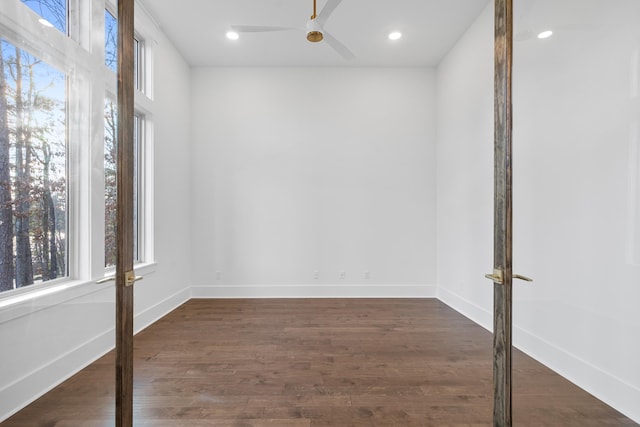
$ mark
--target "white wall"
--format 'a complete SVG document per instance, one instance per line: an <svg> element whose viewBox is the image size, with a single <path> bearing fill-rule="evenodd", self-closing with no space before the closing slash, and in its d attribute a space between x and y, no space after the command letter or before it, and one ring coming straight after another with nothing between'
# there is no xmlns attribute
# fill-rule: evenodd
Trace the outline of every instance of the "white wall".
<svg viewBox="0 0 640 427"><path fill-rule="evenodd" d="M115 296L113 281L105 285L87 283L0 309L0 358L2 365L0 372L0 421L5 418L114 347ZM146 278L135 286L135 329L140 330L189 298L190 230L186 212L190 204L189 186L190 182L190 153L189 68L167 39L160 35L156 43L150 42L155 54L155 115L152 119L155 126L155 202L152 206L155 220L155 264L135 271Z"/></svg>
<svg viewBox="0 0 640 427"><path fill-rule="evenodd" d="M632 1L617 1L615 9L607 1L576 1L563 5L587 20L579 31L557 31L554 37L545 41L533 39L515 44L514 89L514 272L534 277L534 284L514 284L514 344L534 357L635 420L640 422L640 310L640 265L634 263L634 245L637 241L638 159L638 85L640 5ZM490 7L438 68L438 276L440 298L487 327L491 328L492 284L481 277L491 269L492 133L486 119L492 117L492 57L478 53L490 50L493 21ZM537 2L536 16L559 14L557 2ZM522 15L516 22L515 33L533 23Z"/></svg>
<svg viewBox="0 0 640 427"><path fill-rule="evenodd" d="M135 284L136 331L148 325L190 298L191 270L191 228L188 220L191 203L191 131L190 88L191 70L180 54L163 35L154 46L154 113L153 124L155 144L153 148L154 160L153 178L154 192L154 257L156 264L154 272Z"/></svg>
<svg viewBox="0 0 640 427"><path fill-rule="evenodd" d="M195 69L193 75L192 98L194 150L193 165L194 177L192 215L195 296L372 296L435 295L435 86L434 71L423 69L268 69Z"/></svg>
<svg viewBox="0 0 640 427"><path fill-rule="evenodd" d="M136 285L136 327L137 331L190 297L192 284L195 296L431 296L437 291L438 297L490 330L492 321L492 284L483 277L492 267L493 131L493 11L490 5L436 70L411 69L190 69L162 35L155 48L155 264L144 271L146 279ZM633 2L620 0L621 16L600 15L604 22L617 22L616 29L604 26L589 49L570 49L563 44L552 58L538 48L517 58L515 73L515 270L535 278L534 285L515 284L515 345L638 421L640 394L640 315L635 305L640 299L638 252L639 213L638 47L627 41L638 16ZM1 341L16 344L0 348L0 420L113 346L113 286L87 285L26 302L0 312Z"/></svg>
<svg viewBox="0 0 640 427"><path fill-rule="evenodd" d="M484 278L484 274L491 272L493 264L493 17L493 5L489 5L437 68L437 113L438 117L437 170L438 192L437 206L438 234L438 296L488 329L492 329L492 284Z"/></svg>

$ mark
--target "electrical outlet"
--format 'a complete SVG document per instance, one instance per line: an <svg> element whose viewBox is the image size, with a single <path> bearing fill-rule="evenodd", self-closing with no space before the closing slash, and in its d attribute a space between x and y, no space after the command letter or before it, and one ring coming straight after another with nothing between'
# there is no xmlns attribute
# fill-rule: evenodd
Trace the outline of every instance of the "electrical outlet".
<svg viewBox="0 0 640 427"><path fill-rule="evenodd" d="M346 273L345 271L341 271L339 275L340 279L342 280L346 279Z"/></svg>
<svg viewBox="0 0 640 427"><path fill-rule="evenodd" d="M363 277L365 280L369 280L370 278L370 272L368 271L364 271L363 276Z"/></svg>
<svg viewBox="0 0 640 427"><path fill-rule="evenodd" d="M221 276L222 276L220 271L217 271L216 274L216 280L221 280Z"/></svg>
<svg viewBox="0 0 640 427"><path fill-rule="evenodd" d="M316 270L315 272L314 270L313 277L315 280L319 279L319 271Z"/></svg>

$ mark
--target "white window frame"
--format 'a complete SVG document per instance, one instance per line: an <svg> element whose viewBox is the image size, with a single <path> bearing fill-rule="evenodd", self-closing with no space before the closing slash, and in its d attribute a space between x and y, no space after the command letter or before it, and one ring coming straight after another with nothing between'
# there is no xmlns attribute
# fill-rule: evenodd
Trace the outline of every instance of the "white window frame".
<svg viewBox="0 0 640 427"><path fill-rule="evenodd" d="M19 0L1 0L0 21L0 33L3 39L28 51L54 68L66 74L68 83L67 150L68 177L67 182L68 242L67 277L32 285L0 294L0 323L4 321L96 291L112 284L97 285L95 281L112 273L104 264L104 97L107 92L116 93L116 76L104 63L104 10L114 11L116 5L110 0L69 0L67 35L54 28L46 28L38 22L40 16ZM135 111L143 117L140 146L140 190L139 259L136 269L139 274L146 274L155 270L153 200L153 126L154 108L152 84L153 80L153 49L159 30L145 10L136 2L135 27L141 50L140 91L135 92ZM30 303L38 297L38 304Z"/></svg>

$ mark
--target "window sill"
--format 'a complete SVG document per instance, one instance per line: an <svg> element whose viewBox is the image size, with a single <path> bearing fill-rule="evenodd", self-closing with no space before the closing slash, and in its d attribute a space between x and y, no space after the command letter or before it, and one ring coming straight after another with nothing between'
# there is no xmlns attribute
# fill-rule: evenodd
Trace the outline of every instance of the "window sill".
<svg viewBox="0 0 640 427"><path fill-rule="evenodd" d="M0 324L25 316L35 312L68 302L75 299L88 296L94 293L113 287L113 282L99 284L94 280L89 281L79 280L70 280L48 286L43 286L33 290L5 297L0 299ZM156 262L135 265L136 274L144 276L153 273L156 268Z"/></svg>

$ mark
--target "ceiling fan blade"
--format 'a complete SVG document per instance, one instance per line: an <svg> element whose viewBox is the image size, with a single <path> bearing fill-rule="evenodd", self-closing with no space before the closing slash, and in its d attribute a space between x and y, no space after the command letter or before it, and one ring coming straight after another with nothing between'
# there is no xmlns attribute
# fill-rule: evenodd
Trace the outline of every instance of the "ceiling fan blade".
<svg viewBox="0 0 640 427"><path fill-rule="evenodd" d="M326 41L329 45L331 47L345 59L348 60L354 60L355 56L347 47L329 33L327 31L323 31L324 41Z"/></svg>
<svg viewBox="0 0 640 427"><path fill-rule="evenodd" d="M324 7L316 19L321 26L325 26L324 25L332 13L335 9L343 0L328 0Z"/></svg>
<svg viewBox="0 0 640 427"><path fill-rule="evenodd" d="M241 25L231 25L231 29L237 32L266 32L285 31L294 30L297 28L289 27L267 26Z"/></svg>

